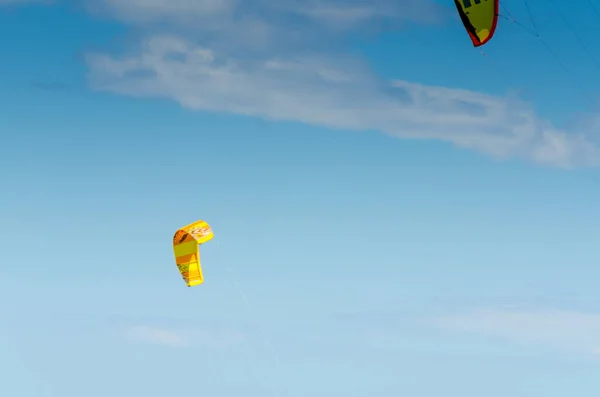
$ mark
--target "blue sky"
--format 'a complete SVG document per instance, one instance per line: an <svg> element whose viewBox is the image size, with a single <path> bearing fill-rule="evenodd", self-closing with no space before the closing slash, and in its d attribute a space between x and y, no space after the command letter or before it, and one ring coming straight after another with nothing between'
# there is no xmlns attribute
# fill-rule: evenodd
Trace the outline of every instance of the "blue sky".
<svg viewBox="0 0 600 397"><path fill-rule="evenodd" d="M600 83L594 57L600 58L600 15L587 0L570 9L566 2L508 0L504 3L516 21L541 33L543 42L514 23L502 19L494 39L480 51L471 46L450 1L333 0L313 1L118 0L47 2L0 0L0 153L2 222L0 244L0 394L17 397L173 396L195 394L218 396L455 396L468 397L597 396L600 391L600 297L598 290L600 163L594 102ZM201 248L206 284L187 289L174 266L171 239L176 228L200 218L209 221L217 237Z"/></svg>

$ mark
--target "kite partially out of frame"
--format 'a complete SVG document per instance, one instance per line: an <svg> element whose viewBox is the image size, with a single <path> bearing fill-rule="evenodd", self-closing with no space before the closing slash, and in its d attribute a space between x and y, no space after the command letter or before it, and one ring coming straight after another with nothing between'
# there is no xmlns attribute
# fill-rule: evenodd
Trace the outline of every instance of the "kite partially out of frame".
<svg viewBox="0 0 600 397"><path fill-rule="evenodd" d="M497 24L498 16L499 0L454 0L457 9L464 26L468 33L475 47L481 46L487 43L493 37Z"/></svg>

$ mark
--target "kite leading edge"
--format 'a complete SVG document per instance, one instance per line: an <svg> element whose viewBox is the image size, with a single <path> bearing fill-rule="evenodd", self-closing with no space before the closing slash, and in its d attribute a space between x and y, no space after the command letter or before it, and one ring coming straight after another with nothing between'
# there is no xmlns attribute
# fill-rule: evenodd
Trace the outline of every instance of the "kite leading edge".
<svg viewBox="0 0 600 397"><path fill-rule="evenodd" d="M468 33L475 47L481 46L487 43L493 36L497 25L499 0L454 0L457 9L464 26Z"/></svg>
<svg viewBox="0 0 600 397"><path fill-rule="evenodd" d="M176 264L182 276L188 287L199 285L204 282L202 270L200 263L200 256L199 245L204 243L213 239L214 235L212 230L207 222L200 220L181 228L176 232L173 238L173 246Z"/></svg>

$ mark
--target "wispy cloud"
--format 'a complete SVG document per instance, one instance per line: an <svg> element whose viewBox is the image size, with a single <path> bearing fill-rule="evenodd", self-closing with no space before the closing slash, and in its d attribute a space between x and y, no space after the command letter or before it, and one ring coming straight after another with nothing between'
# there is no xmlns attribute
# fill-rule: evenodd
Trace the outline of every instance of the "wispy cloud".
<svg viewBox="0 0 600 397"><path fill-rule="evenodd" d="M526 311L498 310L492 309L473 312L467 314L447 316L438 318L433 322L436 326L460 332L464 332L501 338L518 343L537 343L565 351L576 352L596 355L600 355L600 314L584 313L571 311L551 310Z"/></svg>
<svg viewBox="0 0 600 397"><path fill-rule="evenodd" d="M236 29L236 23L248 19L260 20L269 25L282 31L289 30L290 26L310 23L324 30L337 30L341 26L350 29L366 23L397 23L405 21L412 21L424 23L436 23L448 14L447 9L430 0L278 0L135 0L103 0L95 2L94 9L125 21L141 24L157 21L167 21L190 24L201 30L213 30L218 23L229 22L223 29Z"/></svg>
<svg viewBox="0 0 600 397"><path fill-rule="evenodd" d="M500 158L515 157L531 159L539 163L565 167L600 164L600 150L582 133L568 133L537 117L533 109L515 98L494 96L464 90L430 86L402 81L384 83L371 76L360 62L349 58L342 62L316 56L311 57L256 60L242 60L218 54L211 50L174 36L154 36L145 42L139 54L119 58L98 54L88 56L91 83L97 89L141 97L163 97L173 99L189 109L228 112L277 120L298 121L311 124L350 130L377 130L400 138L435 139L451 142L460 147L474 149Z"/></svg>
<svg viewBox="0 0 600 397"><path fill-rule="evenodd" d="M170 330L152 326L140 325L129 328L126 333L131 339L142 342L164 345L174 347L188 347L190 344L189 336L187 336L183 333L178 331Z"/></svg>
<svg viewBox="0 0 600 397"><path fill-rule="evenodd" d="M207 327L197 327L185 329L176 329L157 326L145 325L136 325L126 329L125 335L133 341L162 345L179 348L186 347L199 347L211 349L226 349L245 342L245 334L239 331L220 329L214 329Z"/></svg>

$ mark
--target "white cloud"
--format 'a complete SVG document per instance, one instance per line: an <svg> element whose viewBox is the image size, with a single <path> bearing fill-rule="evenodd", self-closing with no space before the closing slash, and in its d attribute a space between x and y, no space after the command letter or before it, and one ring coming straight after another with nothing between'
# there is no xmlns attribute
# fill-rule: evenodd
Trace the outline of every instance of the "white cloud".
<svg viewBox="0 0 600 397"><path fill-rule="evenodd" d="M562 350L596 355L600 354L600 314L595 314L555 310L523 311L499 310L483 310L467 314L442 317L435 320L434 324L440 327L457 331L484 335L501 338L519 343L538 343Z"/></svg>
<svg viewBox="0 0 600 397"><path fill-rule="evenodd" d="M406 0L400 1L378 0L299 0L297 1L283 1L279 3L279 7L286 9L291 13L308 17L326 24L331 28L338 29L342 27L348 29L361 24L377 21L378 23L389 22L397 23L407 21L414 21L422 23L435 23L440 21L446 10L430 0Z"/></svg>
<svg viewBox="0 0 600 397"><path fill-rule="evenodd" d="M427 23L436 23L446 12L446 8L440 6L431 0L103 0L94 2L96 10L101 9L106 13L128 22L144 23L160 20L164 21L173 20L195 24L199 29L206 28L205 23L216 17L221 18L220 22L236 22L245 17L250 16L267 20L271 24L285 28L292 18L304 17L329 25L344 24L348 29L357 24L369 22L393 21L397 22L410 20ZM222 29L235 27L228 25Z"/></svg>
<svg viewBox="0 0 600 397"><path fill-rule="evenodd" d="M359 61L349 58L333 61L325 57L313 56L278 58L259 60L241 60L221 54L176 36L165 35L149 37L139 53L121 58L91 53L87 59L90 70L90 80L94 88L139 97L161 97L173 99L189 109L227 112L278 120L297 121L317 125L350 130L377 130L397 137L423 139L437 139L451 142L460 147L474 149L500 158L513 157L527 158L539 163L563 167L598 165L600 161L598 149L585 135L563 131L538 118L530 107L515 98L493 96L464 90L422 85L403 81L384 83L372 77Z"/></svg>
<svg viewBox="0 0 600 397"><path fill-rule="evenodd" d="M449 9L440 6L431 0L234 0L82 0L87 2L90 11L132 24L146 34L151 34L157 31L183 35L217 52L227 51L230 56L242 58L259 54L271 56L275 53L298 53L304 50L318 48L325 53L339 47L339 40L344 32L367 27L374 30L395 28L407 21L415 21L423 23L434 23L440 21Z"/></svg>
<svg viewBox="0 0 600 397"><path fill-rule="evenodd" d="M141 325L139 326L134 326L127 330L127 336L134 340L148 343L164 345L174 347L187 347L190 343L189 339L183 334L179 332L155 327Z"/></svg>
<svg viewBox="0 0 600 397"><path fill-rule="evenodd" d="M143 325L137 325L127 329L126 334L130 339L141 342L164 345L172 347L198 347L210 349L225 349L245 342L245 335L239 331L223 329L215 329L208 327L198 327L181 330L168 329L163 327Z"/></svg>
<svg viewBox="0 0 600 397"><path fill-rule="evenodd" d="M94 4L94 8L101 9L122 20L129 22L142 23L146 23L158 20L175 20L179 22L186 21L192 24L194 19L201 19L197 22L202 22L206 19L229 15L231 11L235 8L236 0L104 0Z"/></svg>

